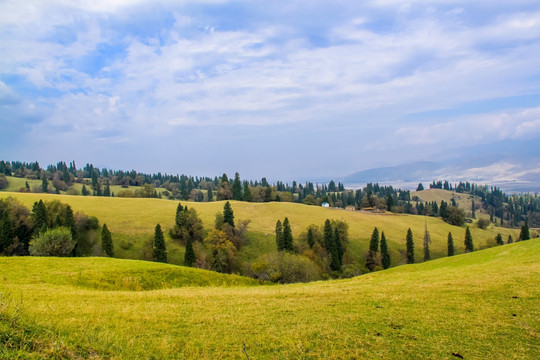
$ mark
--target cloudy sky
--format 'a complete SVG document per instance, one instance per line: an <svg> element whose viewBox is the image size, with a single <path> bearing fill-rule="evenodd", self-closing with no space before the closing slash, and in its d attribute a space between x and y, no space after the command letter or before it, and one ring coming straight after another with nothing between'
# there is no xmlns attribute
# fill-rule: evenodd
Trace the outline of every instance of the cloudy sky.
<svg viewBox="0 0 540 360"><path fill-rule="evenodd" d="M536 1L404 1L392 0L370 1L150 1L106 0L84 1L57 0L39 1L0 0L0 159L39 162L43 164L75 160L80 167L89 161L100 167L211 176L239 171L243 178L292 179L306 177L340 176L367 168L430 159L466 147L540 139L540 3ZM540 146L529 151L540 154Z"/></svg>

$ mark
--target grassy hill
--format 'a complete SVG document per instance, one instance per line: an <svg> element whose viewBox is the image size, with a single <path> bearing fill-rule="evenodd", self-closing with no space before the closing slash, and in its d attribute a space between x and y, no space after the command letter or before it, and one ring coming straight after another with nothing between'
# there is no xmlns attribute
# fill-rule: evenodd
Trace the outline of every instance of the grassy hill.
<svg viewBox="0 0 540 360"><path fill-rule="evenodd" d="M242 359L248 354L251 359L330 358L407 359L534 359L540 357L540 238L420 264L407 265L346 280L271 286L229 286L245 281L226 276L219 280L227 286L199 287L176 287L186 282L172 283L159 290L125 291L122 286L101 290L77 280L79 276L90 279L121 270L124 277L156 278L155 272L181 272L190 270L167 265L110 259L1 258L0 283L0 359L24 358L163 359L187 358L200 359ZM219 275L207 273L210 278Z"/></svg>
<svg viewBox="0 0 540 360"><path fill-rule="evenodd" d="M288 216L295 238L311 224L323 225L326 218L344 220L349 224L350 243L349 247L351 255L357 258L362 257L367 250L370 237L375 226L386 233L393 266L404 263L405 238L408 227L412 228L417 248L417 261L421 261L421 245L425 228L427 224L433 242L431 246L432 257L438 258L446 255L446 244L448 232L452 232L457 253L462 253L465 228L452 226L437 218L399 214L375 214L325 208L285 202L257 203L237 202L231 201L236 219L250 219L249 232L250 244L242 249L240 256L244 261L251 261L261 254L274 250L275 244L274 230L276 221ZM35 201L56 199L69 204L74 210L98 217L101 223L106 223L112 233L117 256L123 258L140 259L142 246L145 241L152 238L155 225L159 222L165 231L173 227L175 213L178 202L161 199L66 196L47 194L1 192L0 197L14 196L30 209ZM481 230L472 225L471 229L476 248L481 248L494 243L495 236L500 232L505 240L510 233L516 240L519 230L495 227L491 227L487 230ZM206 229L211 229L214 224L215 213L222 211L224 202L199 203L182 201L182 204L196 209ZM176 264L182 264L184 248L168 240L169 261Z"/></svg>

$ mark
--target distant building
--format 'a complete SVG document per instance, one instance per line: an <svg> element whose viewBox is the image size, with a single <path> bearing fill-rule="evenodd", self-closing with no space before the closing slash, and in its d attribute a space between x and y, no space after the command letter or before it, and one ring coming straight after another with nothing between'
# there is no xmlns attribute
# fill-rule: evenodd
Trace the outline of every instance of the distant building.
<svg viewBox="0 0 540 360"><path fill-rule="evenodd" d="M329 208L330 206L331 205L327 202L323 202L321 205L322 207Z"/></svg>

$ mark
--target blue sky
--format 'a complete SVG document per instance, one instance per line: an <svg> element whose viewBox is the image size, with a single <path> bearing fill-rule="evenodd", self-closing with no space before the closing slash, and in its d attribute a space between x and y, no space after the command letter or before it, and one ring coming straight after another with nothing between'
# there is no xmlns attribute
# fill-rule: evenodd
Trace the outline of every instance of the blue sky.
<svg viewBox="0 0 540 360"><path fill-rule="evenodd" d="M83 1L0 1L0 157L7 160L38 161L43 164L75 160L80 167L89 161L100 167L211 176L239 171L243 178L292 179L310 177L338 177L363 169L429 159L471 146L488 146L496 142L540 139L540 3L536 1L400 1L394 0L372 1L144 1L111 0ZM540 155L540 150L532 147L529 152Z"/></svg>

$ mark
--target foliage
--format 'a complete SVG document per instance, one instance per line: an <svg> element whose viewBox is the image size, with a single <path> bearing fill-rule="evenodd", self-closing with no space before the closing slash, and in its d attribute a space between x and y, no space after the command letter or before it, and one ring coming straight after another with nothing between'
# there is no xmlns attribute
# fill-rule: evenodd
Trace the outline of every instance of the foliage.
<svg viewBox="0 0 540 360"><path fill-rule="evenodd" d="M372 233L371 238L369 245L369 249L366 260L366 267L371 271L373 271L376 266L380 265L380 264L377 260L379 259L378 255L379 241L379 232L377 228L375 227Z"/></svg>
<svg viewBox="0 0 540 360"><path fill-rule="evenodd" d="M186 246L184 258L184 265L187 266L191 267L195 264L196 260L196 256L194 251L193 246L191 239L187 239Z"/></svg>
<svg viewBox="0 0 540 360"><path fill-rule="evenodd" d="M468 226L467 226L465 234L465 242L464 240L465 248L465 252L473 252L474 250L474 246L473 242L472 235Z"/></svg>
<svg viewBox="0 0 540 360"><path fill-rule="evenodd" d="M490 222L488 219L482 218L477 221L477 227L484 230L489 226Z"/></svg>
<svg viewBox="0 0 540 360"><path fill-rule="evenodd" d="M224 232L216 229L210 231L209 236L203 241L211 246L212 254L211 262L212 270L223 273L232 273L237 267L236 258L237 250L235 246Z"/></svg>
<svg viewBox="0 0 540 360"><path fill-rule="evenodd" d="M427 223L425 227L423 246L424 246L424 261L428 261L431 260L431 256L429 246L431 242L431 238L429 232L427 228Z"/></svg>
<svg viewBox="0 0 540 360"><path fill-rule="evenodd" d="M114 246L112 241L112 237L110 232L108 229L106 224L104 224L102 229L101 236L102 252L106 254L106 256L110 257L114 257Z"/></svg>
<svg viewBox="0 0 540 360"><path fill-rule="evenodd" d="M287 251L291 251L291 253L294 249L293 244L293 238L292 231L290 225L289 220L286 216L283 223L283 249Z"/></svg>
<svg viewBox="0 0 540 360"><path fill-rule="evenodd" d="M510 235L508 235L507 244L509 244L513 243L513 237Z"/></svg>
<svg viewBox="0 0 540 360"><path fill-rule="evenodd" d="M504 245L504 240L503 242L502 234L499 233L498 235L497 233L496 240L497 245Z"/></svg>
<svg viewBox="0 0 540 360"><path fill-rule="evenodd" d="M455 206L449 206L447 210L447 214L446 218L444 218L445 221L452 225L458 226L462 226L465 222L465 212L461 209Z"/></svg>
<svg viewBox="0 0 540 360"><path fill-rule="evenodd" d="M454 247L454 243L453 238L451 232L448 233L447 242L447 256L454 256L455 251Z"/></svg>
<svg viewBox="0 0 540 360"><path fill-rule="evenodd" d="M202 222L198 215L196 210L193 208L188 209L188 207L182 208L181 204L179 204L176 215L175 222L175 226L171 229L170 234L171 238L180 240L181 243L186 244L188 240L192 242L202 241L204 237L204 230Z"/></svg>
<svg viewBox="0 0 540 360"><path fill-rule="evenodd" d="M390 256L388 251L388 247L385 234L384 235L384 231L382 231L381 236L380 246L381 254L381 261L383 269L387 269L390 267L391 261Z"/></svg>
<svg viewBox="0 0 540 360"><path fill-rule="evenodd" d="M230 204L229 201L227 201L224 206L223 213L223 221L228 224L233 228L235 227L234 220L234 213Z"/></svg>
<svg viewBox="0 0 540 360"><path fill-rule="evenodd" d="M414 241L412 232L410 228L409 228L407 232L406 241L407 264L411 264L415 262L414 259Z"/></svg>
<svg viewBox="0 0 540 360"><path fill-rule="evenodd" d="M521 227L521 231L519 236L519 240L521 241L524 240L528 240L531 238L530 235L529 227L527 222L525 222L525 224Z"/></svg>
<svg viewBox="0 0 540 360"><path fill-rule="evenodd" d="M277 220L275 228L275 232L276 244L277 251L282 251L284 248L283 232L283 228L281 220Z"/></svg>
<svg viewBox="0 0 540 360"><path fill-rule="evenodd" d="M58 228L49 229L41 233L31 241L29 249L30 254L34 256L69 256L75 246L75 241L72 237L71 230L63 226Z"/></svg>
<svg viewBox="0 0 540 360"><path fill-rule="evenodd" d="M167 261L167 255L165 242L162 230L160 224L157 224L155 228L153 246L153 252L154 260L158 262L161 262L166 263Z"/></svg>
<svg viewBox="0 0 540 360"><path fill-rule="evenodd" d="M313 232L313 230L310 226L310 228L308 228L307 237L307 242L309 246L310 249L312 249L315 243Z"/></svg>
<svg viewBox="0 0 540 360"><path fill-rule="evenodd" d="M314 263L308 258L302 255L298 255L287 252L273 252L261 256L252 264L251 269L255 278L265 281L269 281L283 283L308 282L320 279L320 271Z"/></svg>

